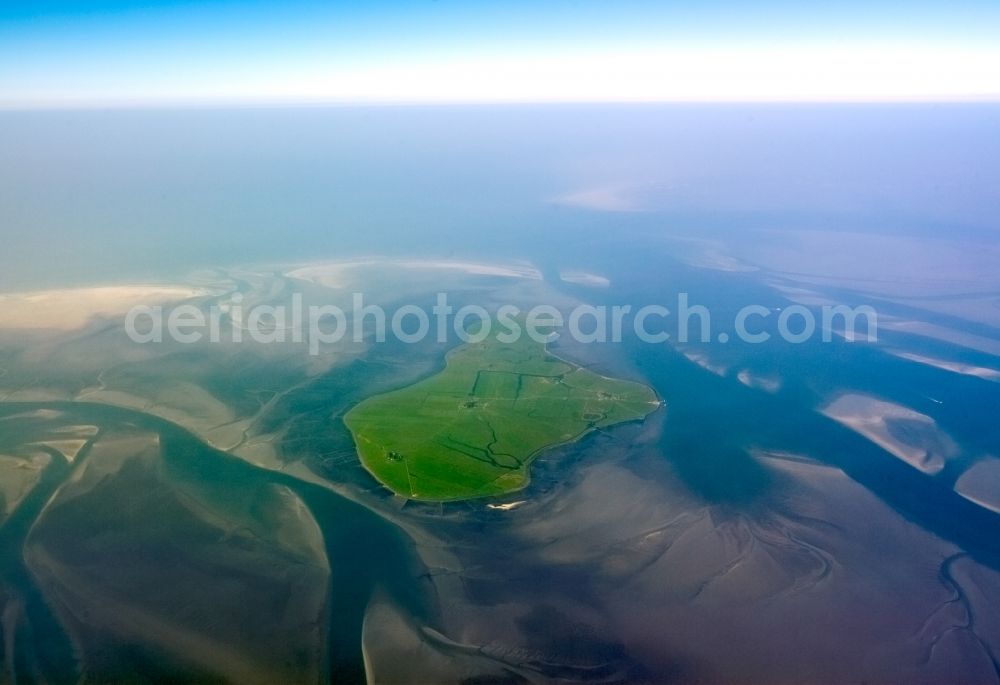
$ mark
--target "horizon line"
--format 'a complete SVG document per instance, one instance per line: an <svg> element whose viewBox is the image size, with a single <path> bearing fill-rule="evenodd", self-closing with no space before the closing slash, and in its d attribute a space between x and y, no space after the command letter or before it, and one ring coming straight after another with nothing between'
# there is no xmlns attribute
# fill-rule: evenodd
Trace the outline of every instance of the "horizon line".
<svg viewBox="0 0 1000 685"><path fill-rule="evenodd" d="M267 98L139 99L135 100L0 102L0 112L92 111L111 110L247 109L310 108L341 108L362 107L369 108L416 107L563 106L594 106L717 105L937 105L1000 104L1000 93L985 95L979 94L963 96L929 96L925 95L874 97L823 97L701 98L559 99L456 99L438 98L409 100L386 98L361 99L321 98L293 98L283 99Z"/></svg>

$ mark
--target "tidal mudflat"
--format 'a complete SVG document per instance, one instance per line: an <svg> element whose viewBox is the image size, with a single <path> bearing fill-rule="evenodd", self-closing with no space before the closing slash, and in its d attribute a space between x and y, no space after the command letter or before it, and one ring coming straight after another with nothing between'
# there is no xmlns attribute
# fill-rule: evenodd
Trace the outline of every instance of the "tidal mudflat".
<svg viewBox="0 0 1000 685"><path fill-rule="evenodd" d="M0 206L6 223L0 305L0 626L4 683L106 681L141 671L153 682L705 682L888 683L995 682L1000 644L999 513L1000 306L996 229L1000 117L992 107L692 107L362 108L175 112L2 113L3 180ZM365 468L346 419L352 409L440 378L462 341L376 342L372 330L320 346L252 340L238 307L336 304L350 314L355 291L373 305L432 307L440 290L459 306L662 304L674 311L678 292L711 311L709 342L698 341L699 316L691 317L691 340L583 344L562 336L547 349L571 367L652 389L662 406L640 419L600 427L536 453L522 488L459 501L423 501L386 487ZM135 344L124 332L123 313L133 304L221 310L221 342ZM797 304L813 312L830 303L878 309L878 341L849 340L842 325L797 345L780 339L774 321ZM733 333L734 316L745 305L761 306L749 329L773 334L766 344L746 344ZM510 389L498 380L469 406L449 406L470 416ZM576 406L575 429L588 420Z"/></svg>
<svg viewBox="0 0 1000 685"><path fill-rule="evenodd" d="M7 670L22 679L114 679L139 669L158 679L251 682L389 679L632 682L766 680L779 674L814 683L865 677L880 681L935 682L946 674L986 680L1000 636L989 611L1000 590L995 489L988 434L910 389L930 382L947 401L973 389L986 402L998 391L991 379L927 364L900 339L885 351L834 341L844 371L835 378L812 366L819 347L786 348L780 364L763 350L668 344L585 345L567 339L499 348L462 342L343 340L312 356L304 344L215 343L134 345L124 337L120 314L97 313L73 331L4 329L0 446L5 518L0 525ZM603 280L547 277L527 267L439 264L403 268L396 260L370 259L359 265L280 265L199 272L177 282L194 306L289 303L293 294L350 307L350 291L370 278L369 302L432 304L437 275L451 284L455 303L649 301L660 286L606 269ZM397 468L410 455L436 457L429 444L459 427L469 448L426 490L370 466ZM870 356L914 373L903 386L877 382ZM756 285L764 302L785 303L783 291ZM693 279L706 269L676 264L676 279ZM367 433L379 447L368 455L355 441ZM736 286L743 293L760 275L746 270ZM863 666L840 657L864 650L872 656ZM500 470L518 478L498 488Z"/></svg>

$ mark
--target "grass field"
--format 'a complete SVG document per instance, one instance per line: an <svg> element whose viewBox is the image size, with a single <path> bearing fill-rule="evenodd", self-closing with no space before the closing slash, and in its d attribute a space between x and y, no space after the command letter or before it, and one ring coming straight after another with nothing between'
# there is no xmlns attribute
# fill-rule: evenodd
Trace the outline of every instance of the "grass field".
<svg viewBox="0 0 1000 685"><path fill-rule="evenodd" d="M448 354L444 371L408 387L366 399L347 413L344 420L353 435L363 465L384 485L405 498L433 501L455 500L503 494L524 487L529 479L529 464L538 453L555 445L575 441L591 430L645 417L660 405L652 389L638 383L605 377L552 356L542 345L523 335L516 343L501 343L493 339L462 345Z"/></svg>

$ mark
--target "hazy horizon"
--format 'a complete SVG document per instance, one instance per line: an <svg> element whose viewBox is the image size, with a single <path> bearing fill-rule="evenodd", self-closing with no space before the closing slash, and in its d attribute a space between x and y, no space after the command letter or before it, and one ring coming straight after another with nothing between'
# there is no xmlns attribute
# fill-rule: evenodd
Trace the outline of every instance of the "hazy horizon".
<svg viewBox="0 0 1000 685"><path fill-rule="evenodd" d="M543 252L574 249L574 240L596 232L640 229L645 233L697 236L753 234L770 226L793 229L849 227L867 233L936 235L940 240L994 239L1000 202L992 190L1000 180L988 161L1000 155L996 104L846 105L551 104L397 107L150 109L0 113L0 146L10 153L0 167L0 207L9 230L0 264L6 289L171 276L179 270L265 261L317 259L408 251L424 255L480 254L486 244L498 255L530 259L538 228L547 227ZM909 164L899 165L897 156L905 148Z"/></svg>

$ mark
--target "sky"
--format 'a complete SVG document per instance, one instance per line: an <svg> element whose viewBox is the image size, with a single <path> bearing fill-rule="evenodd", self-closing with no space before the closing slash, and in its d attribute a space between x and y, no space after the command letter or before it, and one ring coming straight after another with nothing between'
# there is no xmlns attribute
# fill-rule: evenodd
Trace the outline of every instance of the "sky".
<svg viewBox="0 0 1000 685"><path fill-rule="evenodd" d="M0 3L0 109L210 104L302 103L776 101L911 101L1000 100L1000 0L796 2L739 0L685 2L630 0L385 0L374 2L231 0L5 0Z"/></svg>

